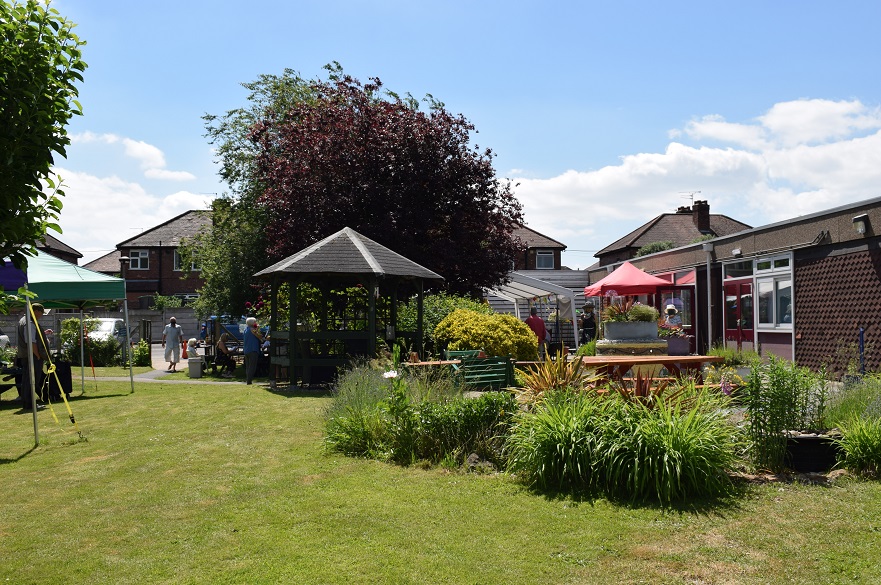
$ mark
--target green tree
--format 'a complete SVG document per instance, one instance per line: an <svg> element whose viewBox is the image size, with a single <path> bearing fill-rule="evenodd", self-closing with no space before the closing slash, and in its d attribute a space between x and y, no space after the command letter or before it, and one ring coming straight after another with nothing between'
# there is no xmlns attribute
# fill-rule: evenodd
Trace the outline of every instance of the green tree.
<svg viewBox="0 0 881 585"><path fill-rule="evenodd" d="M245 303L257 297L256 284L252 274L271 264L267 256L267 215L255 202L265 188L256 173L255 160L259 150L250 137L254 124L268 117L282 118L293 105L312 98L310 83L293 70L287 68L282 75L261 75L256 81L242 84L249 91L247 107L230 110L221 116L206 114L203 118L209 142L215 147L220 168L220 177L230 186L230 192L213 202L213 224L180 249L182 257L188 266L191 259L198 259L205 284L193 305L198 315L222 314L241 315L244 311Z"/></svg>
<svg viewBox="0 0 881 585"><path fill-rule="evenodd" d="M66 156L66 147L70 141L65 129L71 117L82 113L75 84L83 80L81 73L87 68L79 50L85 43L72 32L75 25L62 16L46 2L31 0L24 2L0 0L0 154L0 209L0 258L9 258L19 268L25 267L27 256L34 254L34 243L43 237L48 229L61 233L57 222L62 206L61 180L51 172L55 154Z"/></svg>
<svg viewBox="0 0 881 585"><path fill-rule="evenodd" d="M469 143L474 126L462 116L448 113L442 104L429 97L429 112L419 111L417 101L382 90L382 83L375 78L365 85L335 70L329 81L312 83L313 99L301 101L279 118L276 111L253 126L252 136L259 148L256 180L264 189L256 202L267 211L272 238L268 255L276 259L285 257L347 226L442 275L449 292L477 295L481 288L498 284L506 278L520 245L512 231L522 218L521 207L511 191L511 185L496 178L490 150L480 151Z"/></svg>
<svg viewBox="0 0 881 585"><path fill-rule="evenodd" d="M638 249L635 256L639 257L674 248L674 243L671 241L656 241L645 245Z"/></svg>

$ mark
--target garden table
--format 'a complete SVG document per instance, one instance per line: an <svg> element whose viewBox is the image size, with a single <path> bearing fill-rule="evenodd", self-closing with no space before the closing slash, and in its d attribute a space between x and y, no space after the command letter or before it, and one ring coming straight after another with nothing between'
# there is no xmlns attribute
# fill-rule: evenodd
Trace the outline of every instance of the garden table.
<svg viewBox="0 0 881 585"><path fill-rule="evenodd" d="M637 356L617 355L607 356L583 356L582 360L585 367L596 370L598 374L606 379L619 380L625 377L628 371L637 366L662 366L674 377L679 378L684 376L693 375L699 384L702 380L702 369L704 364L724 361L721 356L708 356L704 355L688 356L646 355Z"/></svg>

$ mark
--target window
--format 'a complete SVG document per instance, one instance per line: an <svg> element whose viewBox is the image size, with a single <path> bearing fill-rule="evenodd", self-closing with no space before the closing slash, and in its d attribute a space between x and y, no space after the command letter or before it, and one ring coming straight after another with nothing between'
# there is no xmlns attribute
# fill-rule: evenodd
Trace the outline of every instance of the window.
<svg viewBox="0 0 881 585"><path fill-rule="evenodd" d="M554 269L554 253L551 251L536 251L536 269Z"/></svg>
<svg viewBox="0 0 881 585"><path fill-rule="evenodd" d="M135 270L145 270L149 269L149 254L148 250L131 250L129 253L130 262L129 263L129 268Z"/></svg>
<svg viewBox="0 0 881 585"><path fill-rule="evenodd" d="M792 282L790 277L770 277L757 280L758 304L758 323L760 327L791 328L792 320Z"/></svg>
<svg viewBox="0 0 881 585"><path fill-rule="evenodd" d="M739 262L732 263L724 265L725 275L725 279L740 278L751 276L753 273L753 261L741 261Z"/></svg>
<svg viewBox="0 0 881 585"><path fill-rule="evenodd" d="M173 271L182 271L182 259L180 254L178 250L174 250L173 261ZM190 270L193 271L199 271L200 269L198 262L194 261L191 263Z"/></svg>

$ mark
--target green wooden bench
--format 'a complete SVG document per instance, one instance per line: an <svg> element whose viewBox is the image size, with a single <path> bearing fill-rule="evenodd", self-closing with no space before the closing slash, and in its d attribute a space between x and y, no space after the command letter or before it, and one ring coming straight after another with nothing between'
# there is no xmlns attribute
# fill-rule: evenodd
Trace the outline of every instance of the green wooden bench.
<svg viewBox="0 0 881 585"><path fill-rule="evenodd" d="M461 359L461 363L454 367L464 384L473 390L498 390L514 386L514 367L513 360L509 357L493 357L487 358L467 357Z"/></svg>
<svg viewBox="0 0 881 585"><path fill-rule="evenodd" d="M478 357L482 350L443 350L444 360L451 360L467 358L474 358Z"/></svg>

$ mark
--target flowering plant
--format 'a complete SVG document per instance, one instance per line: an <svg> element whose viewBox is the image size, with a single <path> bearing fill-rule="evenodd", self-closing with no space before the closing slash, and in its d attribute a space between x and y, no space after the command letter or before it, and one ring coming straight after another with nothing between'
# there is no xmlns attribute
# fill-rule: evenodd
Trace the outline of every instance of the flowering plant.
<svg viewBox="0 0 881 585"><path fill-rule="evenodd" d="M681 325L672 325L661 319L658 323L658 333L659 337L664 338L676 337L683 338L688 336L687 334Z"/></svg>

